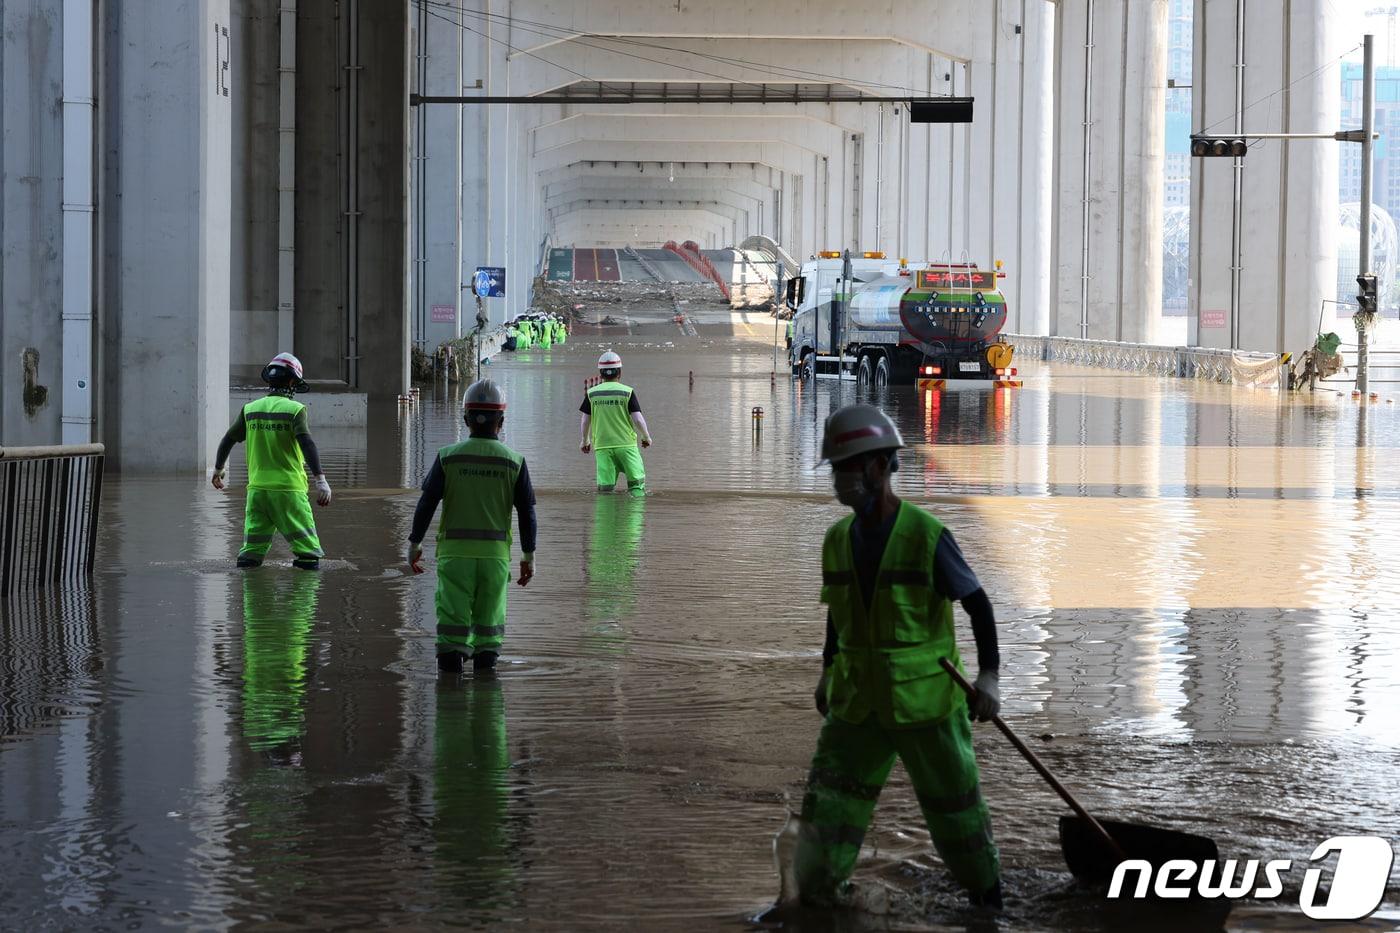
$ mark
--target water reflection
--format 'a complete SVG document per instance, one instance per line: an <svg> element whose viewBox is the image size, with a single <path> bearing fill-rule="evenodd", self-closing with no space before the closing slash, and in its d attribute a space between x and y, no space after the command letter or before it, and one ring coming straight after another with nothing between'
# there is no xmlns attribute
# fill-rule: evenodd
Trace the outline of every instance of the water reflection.
<svg viewBox="0 0 1400 933"><path fill-rule="evenodd" d="M321 581L319 572L298 572L291 574L262 573L260 568L243 574L243 657L242 730L249 747L274 764L301 765L301 741L305 731L305 697L307 689L308 655Z"/></svg>
<svg viewBox="0 0 1400 933"><path fill-rule="evenodd" d="M437 687L434 726L433 794L432 830L436 881L441 897L440 908L468 910L471 917L482 912L504 918L520 903L520 871L523 854L520 815L512 819L511 759L507 742L505 699L499 680L490 675L458 680L443 679Z"/></svg>
<svg viewBox="0 0 1400 933"><path fill-rule="evenodd" d="M609 628L627 620L636 609L638 587L637 576L646 505L645 497L596 495L585 566L585 617L596 635L607 636Z"/></svg>

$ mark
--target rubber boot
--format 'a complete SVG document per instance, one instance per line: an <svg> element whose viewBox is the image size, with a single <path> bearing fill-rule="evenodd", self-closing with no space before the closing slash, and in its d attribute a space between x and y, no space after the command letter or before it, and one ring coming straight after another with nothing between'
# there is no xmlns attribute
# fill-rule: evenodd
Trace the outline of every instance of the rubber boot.
<svg viewBox="0 0 1400 933"><path fill-rule="evenodd" d="M235 565L239 568L253 568L262 566L262 560L258 558L246 557L239 557Z"/></svg>
<svg viewBox="0 0 1400 933"><path fill-rule="evenodd" d="M462 652L453 650L437 654L438 670L443 673L460 674L464 669L464 656Z"/></svg>
<svg viewBox="0 0 1400 933"><path fill-rule="evenodd" d="M319 569L319 558L315 556L294 555L293 567L302 570L315 571Z"/></svg>
<svg viewBox="0 0 1400 933"><path fill-rule="evenodd" d="M494 671L498 655L495 651L481 651L476 653L472 659L474 671L481 672L490 672Z"/></svg>
<svg viewBox="0 0 1400 933"><path fill-rule="evenodd" d="M999 879L991 889L979 895L969 893L969 899L971 906L996 910L1004 909L1001 886Z"/></svg>

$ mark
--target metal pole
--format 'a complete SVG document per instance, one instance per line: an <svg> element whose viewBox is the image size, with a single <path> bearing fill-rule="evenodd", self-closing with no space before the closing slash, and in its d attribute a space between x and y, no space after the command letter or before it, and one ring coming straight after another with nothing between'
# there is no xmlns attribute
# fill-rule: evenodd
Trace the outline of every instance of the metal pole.
<svg viewBox="0 0 1400 933"><path fill-rule="evenodd" d="M1243 219L1242 199L1243 156L1234 156L1233 161L1233 192L1231 266L1230 349L1237 349L1240 344L1240 312L1242 265ZM1243 135L1245 27L1245 0L1237 0L1236 19L1235 104L1234 132L1238 135Z"/></svg>
<svg viewBox="0 0 1400 933"><path fill-rule="evenodd" d="M1371 273L1370 228L1372 193L1372 168L1374 113L1374 78L1373 35L1366 34L1363 41L1363 120L1359 230L1359 274ZM1373 323L1374 314L1360 309L1353 318L1357 328L1358 350L1356 388L1365 397L1369 390L1369 358L1368 331Z"/></svg>

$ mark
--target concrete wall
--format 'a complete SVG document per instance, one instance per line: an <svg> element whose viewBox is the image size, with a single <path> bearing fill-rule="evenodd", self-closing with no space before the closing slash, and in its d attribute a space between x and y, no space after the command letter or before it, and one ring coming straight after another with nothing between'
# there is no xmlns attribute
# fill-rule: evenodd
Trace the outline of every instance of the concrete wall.
<svg viewBox="0 0 1400 933"><path fill-rule="evenodd" d="M25 0L21 2L0 2L0 155L0 445L56 444L60 433L62 371L62 112L62 0Z"/></svg>
<svg viewBox="0 0 1400 933"><path fill-rule="evenodd" d="M1100 0L1063 0L1058 9L1059 25L1056 64L1056 130L1054 262L1054 298L1049 330L1053 335L1155 343L1161 304L1161 251L1165 140L1166 0L1136 0L1131 4ZM1085 198L1088 205L1087 242L1084 227ZM1086 48L1092 26L1092 50Z"/></svg>
<svg viewBox="0 0 1400 933"><path fill-rule="evenodd" d="M279 108L279 0L230 0L232 75L237 75L236 92L231 95L232 119L232 203L229 241L231 269L230 354L233 373L244 378L255 378L267 361L280 352L294 348L278 346Z"/></svg>
<svg viewBox="0 0 1400 933"><path fill-rule="evenodd" d="M342 16L329 4L300 3L297 24L295 343L310 378L340 378L371 395L398 395L408 387L409 306L408 173L408 4L361 1L342 4Z"/></svg>
<svg viewBox="0 0 1400 933"><path fill-rule="evenodd" d="M1191 338L1203 346L1297 353L1312 345L1322 298L1334 298L1337 260L1338 146L1333 140L1271 141L1253 143L1242 163L1238 293L1231 282L1235 237L1233 159L1193 159L1192 173L1191 282L1189 301ZM1348 43L1335 33L1328 0L1245 0L1243 22L1237 18L1237 4L1198 0L1195 13L1194 126L1229 132L1235 128L1236 30L1244 30L1243 71L1244 128L1250 132L1332 132L1340 126L1340 85L1335 61Z"/></svg>
<svg viewBox="0 0 1400 933"><path fill-rule="evenodd" d="M101 289L105 321L103 355L103 439L109 446L109 463L121 469L154 472L201 469L211 463L216 445L228 423L229 357L232 63L227 32L230 22L227 0L189 0L158 5L114 4L100 7L104 46L101 142L105 171L99 203L103 213Z"/></svg>

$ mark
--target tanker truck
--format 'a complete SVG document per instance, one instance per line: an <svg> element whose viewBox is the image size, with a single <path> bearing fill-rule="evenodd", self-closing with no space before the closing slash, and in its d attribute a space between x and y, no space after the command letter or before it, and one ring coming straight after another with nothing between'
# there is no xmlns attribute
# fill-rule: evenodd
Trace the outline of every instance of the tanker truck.
<svg viewBox="0 0 1400 933"><path fill-rule="evenodd" d="M1012 364L1013 348L999 334L1007 319L1006 301L996 282L1004 274L966 264L892 262L879 252L866 252L858 256L825 250L801 265L800 274L785 283L784 301L793 312L790 364L796 378L832 377L853 378L861 385L916 385L940 390L952 383L1008 388L1021 386Z"/></svg>

